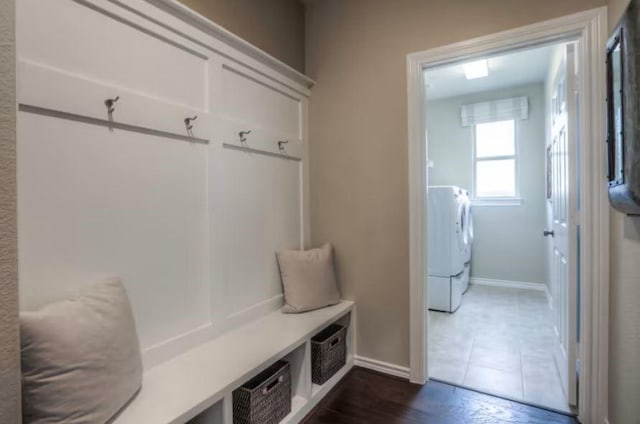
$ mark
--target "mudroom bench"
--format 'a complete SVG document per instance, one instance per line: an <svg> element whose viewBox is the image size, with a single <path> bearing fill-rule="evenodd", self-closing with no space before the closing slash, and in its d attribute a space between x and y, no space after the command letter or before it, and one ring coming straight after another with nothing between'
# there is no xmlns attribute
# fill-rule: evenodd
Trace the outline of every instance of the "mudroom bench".
<svg viewBox="0 0 640 424"><path fill-rule="evenodd" d="M181 423L232 424L232 392L246 381L259 373L278 360L283 359L289 362L291 369L292 411L281 423L298 423L353 366L354 326L354 302L343 301L336 305L315 311L299 314L285 314L278 310L187 351L165 362L151 368L144 373L142 390L114 421L118 424L162 423ZM339 323L347 328L347 364L321 387L311 382L311 353L310 338L332 323Z"/></svg>

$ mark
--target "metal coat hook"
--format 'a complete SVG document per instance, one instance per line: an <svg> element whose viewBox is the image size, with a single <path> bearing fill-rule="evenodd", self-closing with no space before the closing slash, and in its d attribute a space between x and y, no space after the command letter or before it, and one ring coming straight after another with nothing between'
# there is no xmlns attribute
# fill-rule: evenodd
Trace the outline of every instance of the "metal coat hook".
<svg viewBox="0 0 640 424"><path fill-rule="evenodd" d="M290 141L286 140L281 140L277 142L278 148L280 152L285 153L285 149L284 145L288 143Z"/></svg>
<svg viewBox="0 0 640 424"><path fill-rule="evenodd" d="M104 102L107 108L107 111L108 113L110 117L115 110L114 104L119 100L119 96L115 97L117 98L111 99L106 99L105 102Z"/></svg>
<svg viewBox="0 0 640 424"><path fill-rule="evenodd" d="M238 133L240 140L241 143L245 143L247 139L246 140L246 135L250 134L251 132L251 130L246 130L248 131L241 131Z"/></svg>
<svg viewBox="0 0 640 424"><path fill-rule="evenodd" d="M114 104L119 100L119 96L116 96L118 97L107 99L103 102L107 108L108 117L108 121L113 122L113 113L115 110ZM113 127L109 126L109 131L114 131Z"/></svg>
<svg viewBox="0 0 640 424"><path fill-rule="evenodd" d="M191 118L188 117L184 119L184 121L187 131L188 131L192 130L193 126L191 123L197 119L198 117L197 115L192 118Z"/></svg>

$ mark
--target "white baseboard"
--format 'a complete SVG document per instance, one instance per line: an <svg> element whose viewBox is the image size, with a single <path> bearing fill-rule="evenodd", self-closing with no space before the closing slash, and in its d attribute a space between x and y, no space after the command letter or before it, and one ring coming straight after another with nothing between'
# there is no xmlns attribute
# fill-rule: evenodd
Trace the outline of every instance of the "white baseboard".
<svg viewBox="0 0 640 424"><path fill-rule="evenodd" d="M402 378L408 380L410 376L410 368L396 365L385 362L359 356L355 356L354 361L354 365L369 369L386 374Z"/></svg>
<svg viewBox="0 0 640 424"><path fill-rule="evenodd" d="M546 291L546 284L542 283L538 283L518 281L503 280L483 278L477 278L473 277L469 279L471 284L489 286L500 287L531 290L540 291Z"/></svg>
<svg viewBox="0 0 640 424"><path fill-rule="evenodd" d="M545 283L544 285L544 289L548 304L548 305L550 309L554 309L553 308L552 296L547 285Z"/></svg>

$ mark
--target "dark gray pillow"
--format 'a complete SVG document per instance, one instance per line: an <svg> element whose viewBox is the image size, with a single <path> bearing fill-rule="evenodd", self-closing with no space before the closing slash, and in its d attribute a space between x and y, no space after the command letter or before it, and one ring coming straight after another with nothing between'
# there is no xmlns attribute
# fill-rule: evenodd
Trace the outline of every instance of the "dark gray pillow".
<svg viewBox="0 0 640 424"><path fill-rule="evenodd" d="M143 371L139 344L132 312L125 290L118 278L112 278L73 298L48 305L38 311L21 313L20 319L22 364L23 418L25 423L63 422L68 423L104 423L120 410L136 393L141 386Z"/></svg>

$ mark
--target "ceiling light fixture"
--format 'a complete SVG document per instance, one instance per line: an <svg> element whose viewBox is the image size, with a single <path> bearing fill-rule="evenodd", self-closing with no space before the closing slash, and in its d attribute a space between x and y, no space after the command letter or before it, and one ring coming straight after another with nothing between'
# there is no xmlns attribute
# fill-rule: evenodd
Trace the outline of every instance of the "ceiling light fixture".
<svg viewBox="0 0 640 424"><path fill-rule="evenodd" d="M467 63L463 65L464 67L466 79L468 80L486 77L488 76L488 61L485 59Z"/></svg>

